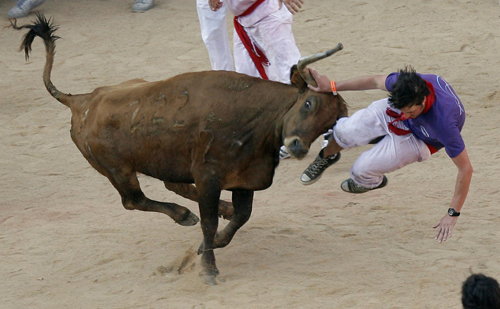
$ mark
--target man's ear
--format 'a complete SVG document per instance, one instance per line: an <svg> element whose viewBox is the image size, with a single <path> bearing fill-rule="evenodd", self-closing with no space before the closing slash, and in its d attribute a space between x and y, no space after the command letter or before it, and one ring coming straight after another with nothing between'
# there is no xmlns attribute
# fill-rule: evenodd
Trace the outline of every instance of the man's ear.
<svg viewBox="0 0 500 309"><path fill-rule="evenodd" d="M292 84L293 85L299 89L299 92L303 92L308 88L307 85L307 84L297 69L297 65L293 65L291 69L290 75L290 79Z"/></svg>

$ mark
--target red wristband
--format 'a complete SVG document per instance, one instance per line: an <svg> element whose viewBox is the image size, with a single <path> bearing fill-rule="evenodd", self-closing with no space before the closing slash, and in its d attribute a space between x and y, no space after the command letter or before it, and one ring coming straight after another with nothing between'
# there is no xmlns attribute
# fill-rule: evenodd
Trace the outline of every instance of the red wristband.
<svg viewBox="0 0 500 309"><path fill-rule="evenodd" d="M337 91L335 81L331 80L333 81L330 81L331 89L333 94L336 95L337 95Z"/></svg>

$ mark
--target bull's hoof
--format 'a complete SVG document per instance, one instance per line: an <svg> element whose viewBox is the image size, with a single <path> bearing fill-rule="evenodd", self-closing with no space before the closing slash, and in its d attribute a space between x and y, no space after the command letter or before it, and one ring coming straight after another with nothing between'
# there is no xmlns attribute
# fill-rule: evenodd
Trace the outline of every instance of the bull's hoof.
<svg viewBox="0 0 500 309"><path fill-rule="evenodd" d="M211 275L201 275L203 278L205 283L211 285L218 285L217 280L216 282L216 277Z"/></svg>
<svg viewBox="0 0 500 309"><path fill-rule="evenodd" d="M213 269L205 269L201 271L199 275L204 279L205 283L209 284L210 285L217 285L216 277L219 275L219 271L216 267Z"/></svg>
<svg viewBox="0 0 500 309"><path fill-rule="evenodd" d="M187 218L182 221L175 222L183 226L192 226L197 224L200 220L196 215L191 212L190 212Z"/></svg>

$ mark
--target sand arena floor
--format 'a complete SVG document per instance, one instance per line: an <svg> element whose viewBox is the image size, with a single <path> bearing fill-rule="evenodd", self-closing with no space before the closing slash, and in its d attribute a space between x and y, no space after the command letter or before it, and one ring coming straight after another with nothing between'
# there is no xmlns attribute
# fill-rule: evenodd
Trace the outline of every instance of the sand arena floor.
<svg viewBox="0 0 500 309"><path fill-rule="evenodd" d="M199 277L199 257L193 253L201 241L201 227L181 227L164 215L125 210L114 187L88 164L69 138L70 111L47 94L41 77L46 55L41 40L36 39L29 62L17 50L24 32L3 28L0 32L0 91L1 95L0 130L0 297L5 308L460 308L460 286L471 271L484 273L500 279L500 219L499 215L500 135L499 51L500 7L497 1L387 1L307 0L293 25L297 44L303 56L325 50L343 42L345 50L312 66L332 79L340 80L367 74L388 74L410 63L420 72L440 74L454 87L466 107L467 119L463 134L475 172L467 201L452 238L442 245L435 241L432 227L446 212L454 189L456 168L443 150L428 161L388 174L389 187L357 196L343 193L338 185L349 176L350 166L364 149L345 151L341 161L312 186L302 186L298 177L321 149L317 142L304 160L286 160L279 165L272 187L255 195L253 216L227 247L216 252L221 281L218 286L206 286ZM154 9L140 15L129 12L134 1L104 0L71 1L49 0L38 9L60 24L52 81L60 91L76 94L135 78L158 81L184 72L210 70L208 55L202 41L194 1L157 0ZM179 203L198 213L197 205L165 190L161 182L145 177L139 179L149 198ZM386 95L382 91L343 92L351 113ZM0 12L4 17L15 1L1 1ZM18 22L22 24L34 19L34 14ZM185 267L177 271L184 259Z"/></svg>

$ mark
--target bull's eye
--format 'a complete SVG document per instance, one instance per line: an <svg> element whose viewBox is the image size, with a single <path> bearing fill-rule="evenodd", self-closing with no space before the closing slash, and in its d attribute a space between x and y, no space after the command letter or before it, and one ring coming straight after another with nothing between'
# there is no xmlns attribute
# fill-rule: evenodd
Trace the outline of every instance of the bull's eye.
<svg viewBox="0 0 500 309"><path fill-rule="evenodd" d="M306 101L305 103L305 107L309 110L311 110L312 106L312 105L310 101Z"/></svg>

